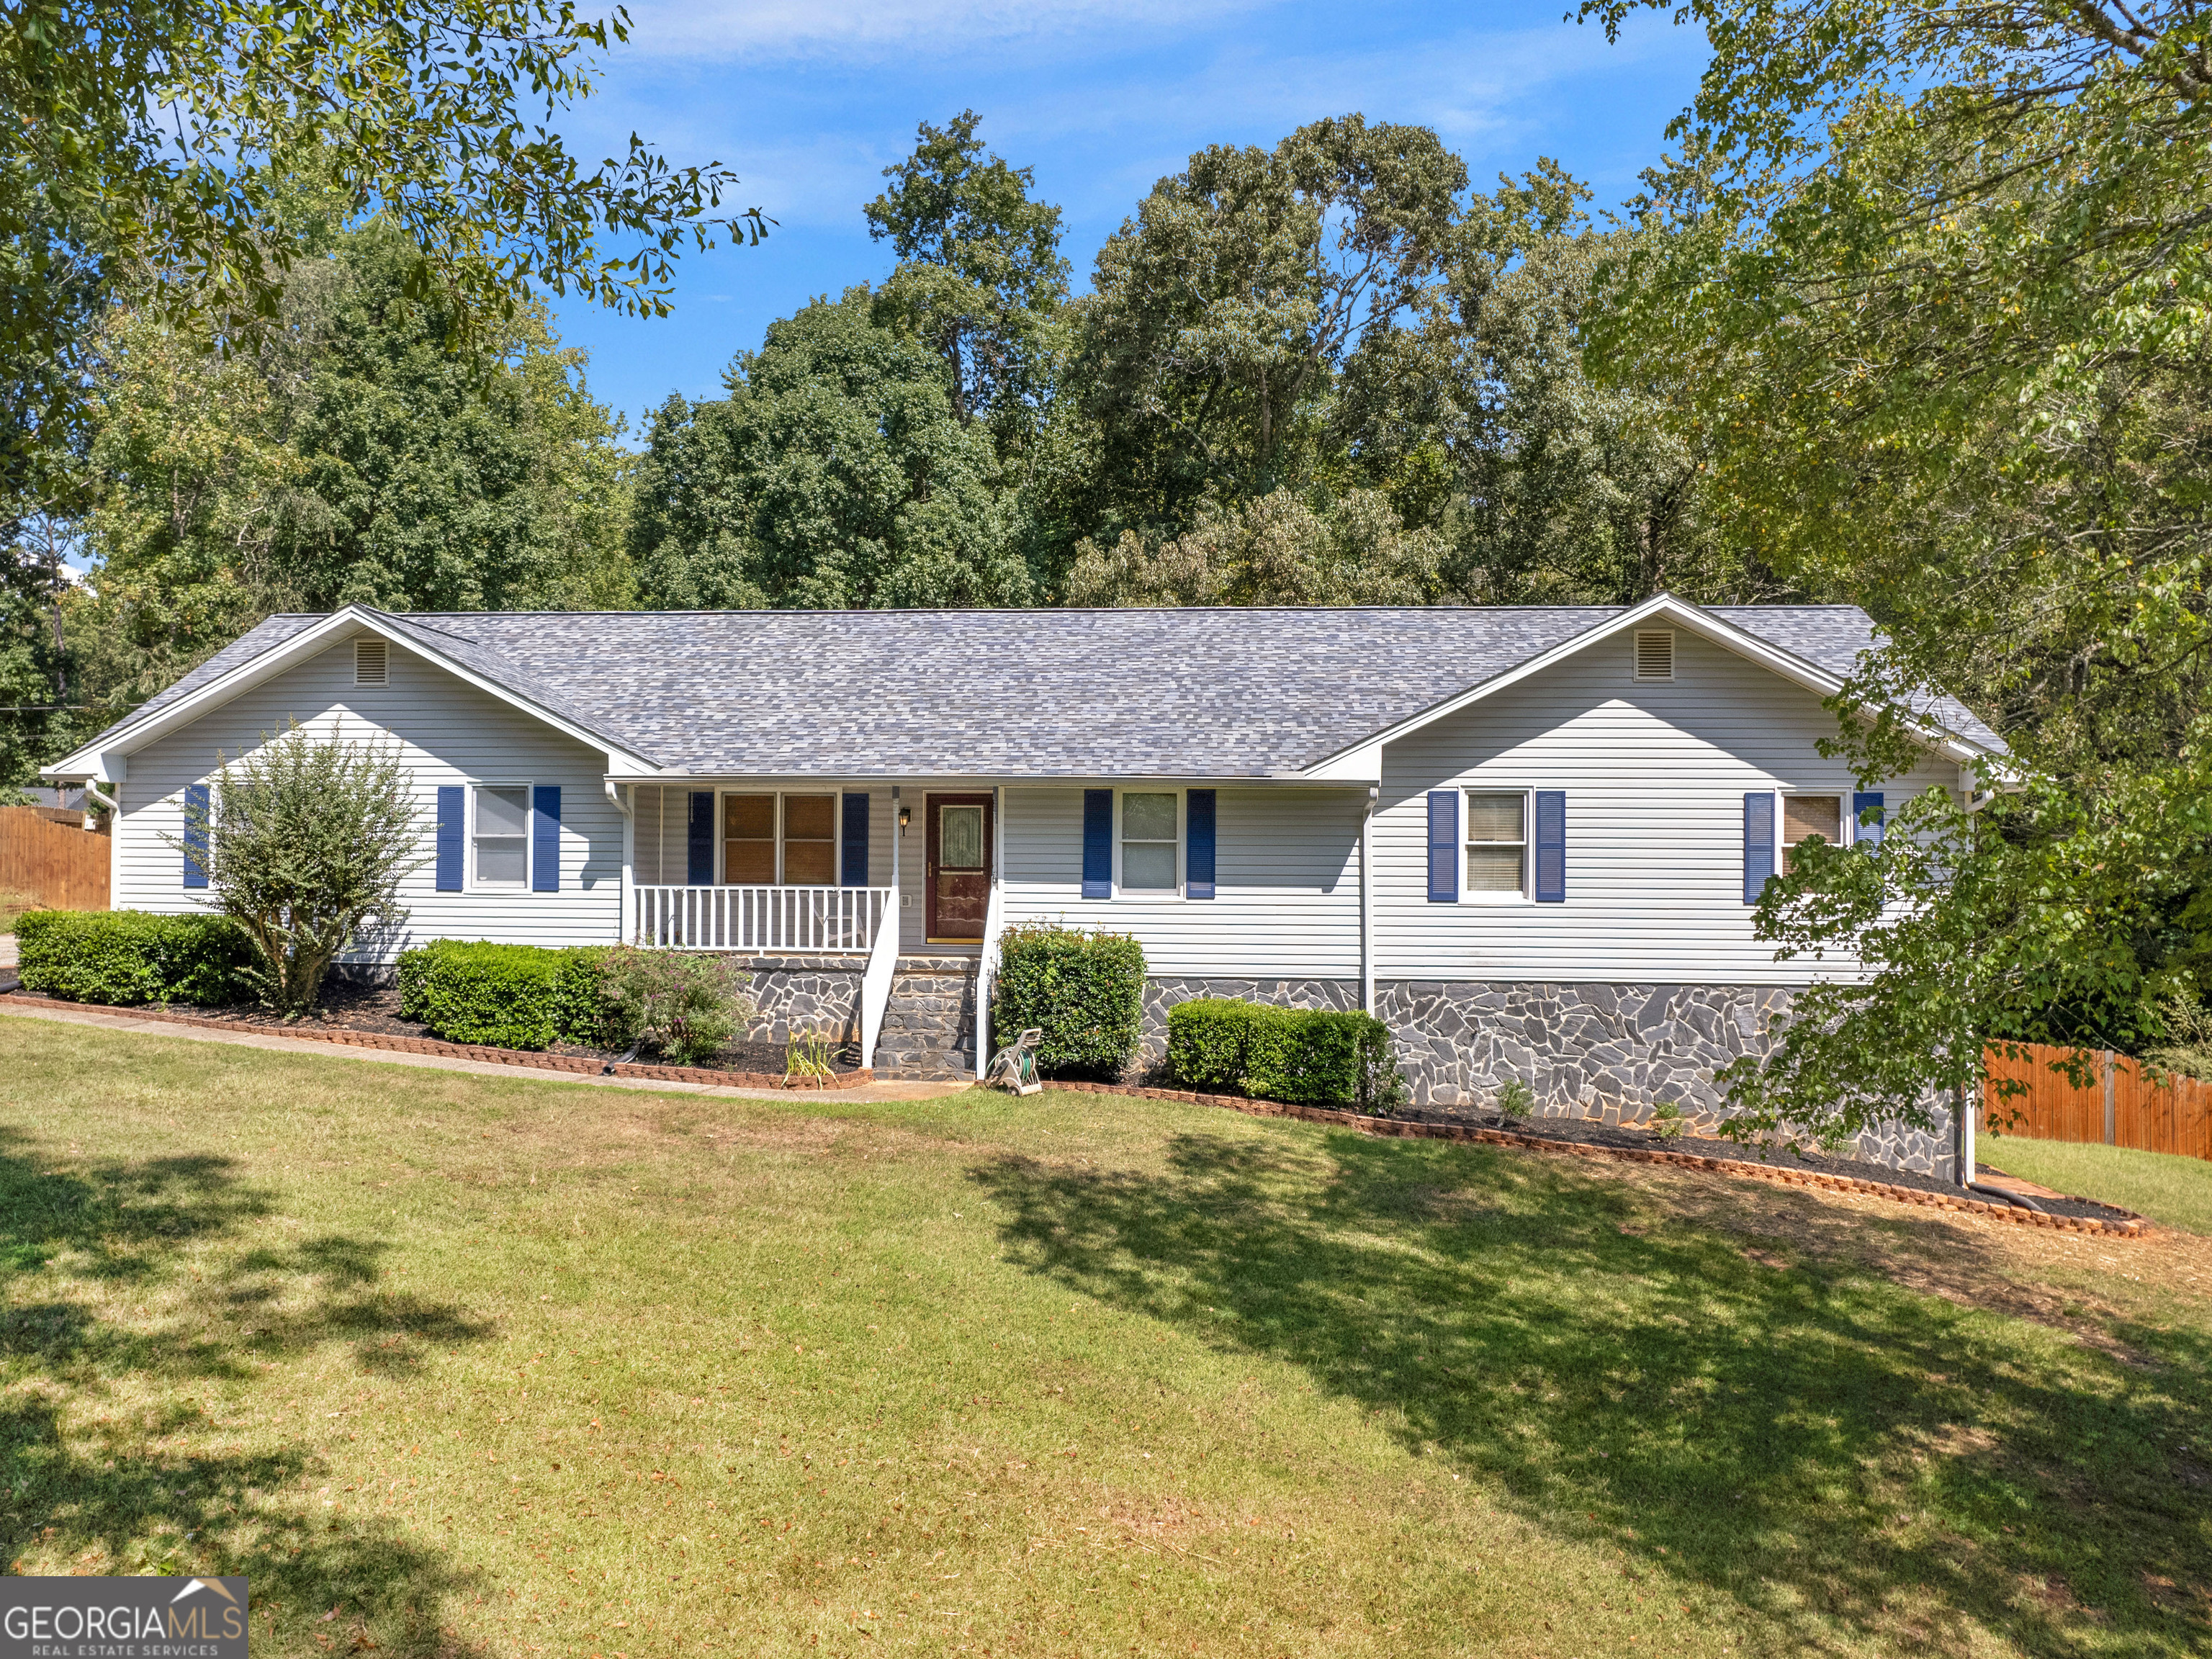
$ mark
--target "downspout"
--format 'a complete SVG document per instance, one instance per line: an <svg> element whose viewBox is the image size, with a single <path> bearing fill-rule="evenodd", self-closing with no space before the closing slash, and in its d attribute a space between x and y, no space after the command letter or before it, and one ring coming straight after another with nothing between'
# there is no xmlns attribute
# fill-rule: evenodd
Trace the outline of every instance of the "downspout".
<svg viewBox="0 0 2212 1659"><path fill-rule="evenodd" d="M1375 1012L1373 930L1373 894L1371 830L1372 820L1379 796L1379 786L1370 785L1364 805L1360 836L1359 951L1361 968L1361 1006L1370 1017Z"/></svg>

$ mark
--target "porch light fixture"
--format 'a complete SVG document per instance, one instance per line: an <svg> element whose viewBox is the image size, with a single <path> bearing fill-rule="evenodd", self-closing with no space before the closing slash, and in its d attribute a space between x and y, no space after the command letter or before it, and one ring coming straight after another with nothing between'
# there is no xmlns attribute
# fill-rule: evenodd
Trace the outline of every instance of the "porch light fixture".
<svg viewBox="0 0 2212 1659"><path fill-rule="evenodd" d="M898 809L897 817L898 826L902 834L908 829L911 822L912 811L910 806L902 805Z"/></svg>

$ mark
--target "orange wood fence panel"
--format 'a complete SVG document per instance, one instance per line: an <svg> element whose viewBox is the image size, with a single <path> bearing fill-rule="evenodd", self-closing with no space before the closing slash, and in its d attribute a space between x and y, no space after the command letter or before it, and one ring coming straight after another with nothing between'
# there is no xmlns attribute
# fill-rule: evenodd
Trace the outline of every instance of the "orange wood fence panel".
<svg viewBox="0 0 2212 1659"><path fill-rule="evenodd" d="M55 822L34 807L0 807L0 891L26 895L44 908L83 910L106 909L110 905L109 879L112 839L108 835L90 833L76 825Z"/></svg>
<svg viewBox="0 0 2212 1659"><path fill-rule="evenodd" d="M2177 1075L2153 1074L2131 1058L2100 1051L2082 1051L2088 1065L2088 1086L2076 1086L2065 1072L2053 1067L2072 1050L2031 1043L2024 1059L2008 1059L1993 1051L1987 1058L1991 1080L2013 1079L2025 1085L2025 1092L2003 1098L1994 1085L1984 1093L1984 1124L2008 1134L2078 1143L2105 1144L2212 1159L2212 1085Z"/></svg>

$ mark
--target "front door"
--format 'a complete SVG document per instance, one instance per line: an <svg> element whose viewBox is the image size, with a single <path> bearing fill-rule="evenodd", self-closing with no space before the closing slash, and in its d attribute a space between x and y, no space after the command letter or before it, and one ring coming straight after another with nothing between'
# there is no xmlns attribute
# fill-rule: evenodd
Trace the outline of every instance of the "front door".
<svg viewBox="0 0 2212 1659"><path fill-rule="evenodd" d="M992 876L993 799L990 794L930 794L926 797L926 930L931 943L980 943L983 938Z"/></svg>

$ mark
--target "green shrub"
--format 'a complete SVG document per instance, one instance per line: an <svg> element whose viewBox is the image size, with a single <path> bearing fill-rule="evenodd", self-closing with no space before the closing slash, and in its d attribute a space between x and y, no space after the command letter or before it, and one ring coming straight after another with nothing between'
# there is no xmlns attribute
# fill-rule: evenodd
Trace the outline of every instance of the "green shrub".
<svg viewBox="0 0 2212 1659"><path fill-rule="evenodd" d="M621 946L604 951L599 968L600 1004L609 1046L639 1044L686 1065L703 1065L713 1060L753 1010L754 1004L742 994L750 978L728 958Z"/></svg>
<svg viewBox="0 0 2212 1659"><path fill-rule="evenodd" d="M1113 1079L1134 1058L1141 1040L1142 999L1147 969L1140 944L1133 938L1036 923L1007 928L1000 938L1000 965L993 987L990 1029L994 1046L1004 1047L1025 1029L1035 1028L1044 1033L1036 1055L1040 1074L1088 1073Z"/></svg>
<svg viewBox="0 0 2212 1659"><path fill-rule="evenodd" d="M401 1017L422 1021L434 1034L450 1041L526 1049L544 1049L562 1040L591 1046L603 1042L605 1018L599 978L607 947L557 949L442 939L403 952L397 962Z"/></svg>
<svg viewBox="0 0 2212 1659"><path fill-rule="evenodd" d="M1220 999L1199 999L1176 1005L1169 1012L1169 1066L1179 1081L1194 1089L1240 1088L1253 1097L1294 1103L1344 1107L1384 1115L1403 1103L1406 1091L1395 1063L1389 1026L1365 1013L1294 1010Z"/></svg>
<svg viewBox="0 0 2212 1659"><path fill-rule="evenodd" d="M1170 1073L1182 1085L1195 1090L1232 1092L1243 1090L1247 1072L1248 1042L1252 1019L1260 1011L1257 1006L1240 999L1200 998L1176 1004L1169 1010L1168 1062Z"/></svg>
<svg viewBox="0 0 2212 1659"><path fill-rule="evenodd" d="M216 1006L249 999L253 955L245 933L227 918L204 914L164 915L137 911L81 912L46 910L25 913L15 925L23 988L81 1002L117 1006L167 1003Z"/></svg>

